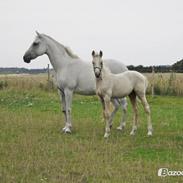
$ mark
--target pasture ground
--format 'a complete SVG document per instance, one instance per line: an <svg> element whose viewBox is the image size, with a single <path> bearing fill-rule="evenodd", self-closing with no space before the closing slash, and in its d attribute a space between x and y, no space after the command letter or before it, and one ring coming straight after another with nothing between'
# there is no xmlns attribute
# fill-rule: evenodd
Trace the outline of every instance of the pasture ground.
<svg viewBox="0 0 183 183"><path fill-rule="evenodd" d="M154 133L153 137L147 137L147 127L145 115L139 103L139 129L134 137L129 136L132 124L132 120L131 105L128 106L128 116L126 130L122 133L116 130L122 114L118 112L115 118L111 136L107 140L103 138L104 132L104 122L102 121L101 106L96 97L87 97L76 95L74 96L72 116L73 114L73 132L71 135L61 133L61 128L64 125L63 118L60 108L59 98L56 92L50 91L50 92L39 89L21 90L9 89L0 90L0 182L5 183L16 182L29 183L46 182L55 183L60 182L67 183L87 182L96 183L100 182L111 183L129 183L134 182L138 183L159 182L182 182L183 177L157 177L158 168L165 167L171 170L183 170L183 113L182 111L183 101L181 97L158 96L154 98L148 97L152 112Z"/></svg>

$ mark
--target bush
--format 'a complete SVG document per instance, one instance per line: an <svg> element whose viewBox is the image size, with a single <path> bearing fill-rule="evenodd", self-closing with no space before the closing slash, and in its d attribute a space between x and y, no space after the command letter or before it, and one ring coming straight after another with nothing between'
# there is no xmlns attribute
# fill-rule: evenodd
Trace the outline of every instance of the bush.
<svg viewBox="0 0 183 183"><path fill-rule="evenodd" d="M7 81L0 81L0 90L1 90L7 87L8 85Z"/></svg>

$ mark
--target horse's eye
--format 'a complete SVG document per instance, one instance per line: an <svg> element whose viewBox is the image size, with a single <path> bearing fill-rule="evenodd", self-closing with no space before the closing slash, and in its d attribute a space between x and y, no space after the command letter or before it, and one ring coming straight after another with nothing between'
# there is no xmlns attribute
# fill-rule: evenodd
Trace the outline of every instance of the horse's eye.
<svg viewBox="0 0 183 183"><path fill-rule="evenodd" d="M94 62L91 63L94 65Z"/></svg>
<svg viewBox="0 0 183 183"><path fill-rule="evenodd" d="M35 46L39 45L39 42L35 42L34 41L33 46Z"/></svg>

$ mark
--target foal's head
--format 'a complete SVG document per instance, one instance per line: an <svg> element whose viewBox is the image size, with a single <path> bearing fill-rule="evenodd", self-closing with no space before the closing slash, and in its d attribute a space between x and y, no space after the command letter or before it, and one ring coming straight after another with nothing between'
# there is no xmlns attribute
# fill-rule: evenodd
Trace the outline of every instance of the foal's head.
<svg viewBox="0 0 183 183"><path fill-rule="evenodd" d="M29 48L26 52L23 57L24 61L24 62L29 63L30 63L31 60L37 58L37 57L42 55L46 53L47 49L47 44L46 46L45 39L44 40L43 35L37 32L36 33L37 35L35 39Z"/></svg>
<svg viewBox="0 0 183 183"><path fill-rule="evenodd" d="M101 75L101 73L103 66L102 54L103 55L102 51L101 51L98 53L94 51L92 51L92 55L93 59L92 62L94 71L96 78L99 78Z"/></svg>

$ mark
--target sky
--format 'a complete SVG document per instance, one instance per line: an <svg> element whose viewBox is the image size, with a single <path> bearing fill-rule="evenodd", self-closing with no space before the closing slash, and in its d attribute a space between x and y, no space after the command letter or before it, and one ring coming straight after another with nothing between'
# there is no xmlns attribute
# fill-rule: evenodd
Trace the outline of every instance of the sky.
<svg viewBox="0 0 183 183"><path fill-rule="evenodd" d="M35 37L35 31L49 35L62 44L69 47L84 60L91 61L91 50L102 50L105 58L111 58L119 60L127 65L143 65L147 66L156 65L169 65L183 58L183 0L92 0L13 0L0 0L0 55L1 53L0 67L14 67L37 68L45 68L49 62L46 55L39 57L28 64L24 63L22 58L25 52L33 41Z"/></svg>

